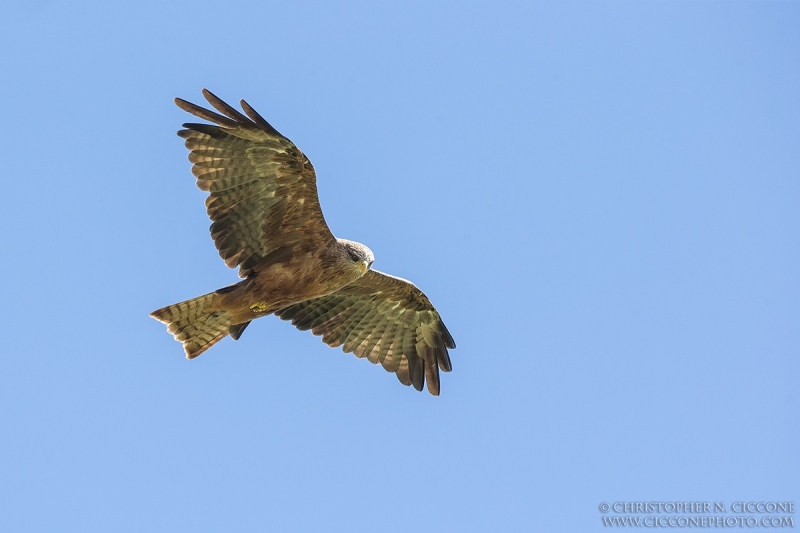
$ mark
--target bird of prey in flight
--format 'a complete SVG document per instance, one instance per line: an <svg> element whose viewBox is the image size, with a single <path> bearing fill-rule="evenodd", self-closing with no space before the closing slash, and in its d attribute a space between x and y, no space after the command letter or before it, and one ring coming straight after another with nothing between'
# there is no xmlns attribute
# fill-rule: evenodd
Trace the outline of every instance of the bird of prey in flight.
<svg viewBox="0 0 800 533"><path fill-rule="evenodd" d="M217 113L176 97L177 107L213 124L186 123L177 134L184 139L198 187L210 194L205 202L211 223L210 234L227 267L239 267L240 282L208 294L156 310L150 315L168 325L168 330L182 344L189 359L195 358L229 334L236 341L252 320L272 313L300 328L321 336L323 342L393 371L401 382L422 391L424 383L433 396L440 393L439 369L446 372L452 369L448 351L456 344L430 300L412 282L371 269L374 254L363 244L335 237L324 220L317 193L315 172L310 160L242 99L243 114L204 89L202 93Z"/></svg>

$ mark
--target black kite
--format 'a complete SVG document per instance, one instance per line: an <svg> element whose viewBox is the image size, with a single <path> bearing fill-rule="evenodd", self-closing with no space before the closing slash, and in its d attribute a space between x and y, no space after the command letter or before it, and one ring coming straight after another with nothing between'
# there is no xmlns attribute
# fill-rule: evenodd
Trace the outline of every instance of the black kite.
<svg viewBox="0 0 800 533"><path fill-rule="evenodd" d="M456 347L453 339L429 299L413 283L371 269L373 254L365 245L334 237L326 224L318 201L315 171L307 156L242 100L244 115L204 89L202 94L221 115L176 97L178 107L216 125L188 123L177 134L185 139L199 188L210 193L205 203L212 222L210 233L220 254L230 268L238 266L243 281L199 297L154 311L151 316L162 322L183 346L189 359L196 357L227 335L237 340L251 320L271 313L319 336L331 347L339 346L396 374L401 382L421 390L426 380L430 394L440 394L439 372L452 370L448 350Z"/></svg>

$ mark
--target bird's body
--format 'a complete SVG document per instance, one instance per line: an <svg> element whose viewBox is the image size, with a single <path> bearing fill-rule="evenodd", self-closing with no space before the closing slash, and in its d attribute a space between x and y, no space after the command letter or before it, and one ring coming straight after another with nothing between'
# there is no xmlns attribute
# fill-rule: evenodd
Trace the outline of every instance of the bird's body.
<svg viewBox="0 0 800 533"><path fill-rule="evenodd" d="M299 328L323 335L323 341L375 362L396 373L401 382L421 390L426 377L430 393L439 394L439 369L449 371L451 367L447 349L456 345L428 298L411 283L370 269L374 256L367 246L333 236L324 221L316 193L316 177L309 159L242 100L246 117L204 89L206 98L223 116L176 98L178 107L219 125L185 124L179 135L185 138L199 187L210 192L205 205L212 220L211 235L228 267L239 266L243 280L229 287L154 311L151 316L167 324L170 332L183 344L188 358L195 358L228 334L237 340L251 320L270 314L292 321Z"/></svg>

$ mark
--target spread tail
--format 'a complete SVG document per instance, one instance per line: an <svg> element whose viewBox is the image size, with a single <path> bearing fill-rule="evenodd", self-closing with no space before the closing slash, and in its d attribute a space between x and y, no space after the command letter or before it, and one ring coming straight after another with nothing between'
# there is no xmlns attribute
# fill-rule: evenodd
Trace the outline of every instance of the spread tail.
<svg viewBox="0 0 800 533"><path fill-rule="evenodd" d="M168 331L173 334L174 338L183 344L188 359L192 359L198 356L223 338L228 335L232 317L228 311L215 308L218 293L211 293L199 297L162 308L151 313L152 317L168 325Z"/></svg>

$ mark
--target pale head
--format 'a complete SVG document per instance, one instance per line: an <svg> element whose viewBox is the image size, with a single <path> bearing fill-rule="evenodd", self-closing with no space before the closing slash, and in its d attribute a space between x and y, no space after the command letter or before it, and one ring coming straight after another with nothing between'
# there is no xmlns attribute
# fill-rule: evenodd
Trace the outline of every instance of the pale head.
<svg viewBox="0 0 800 533"><path fill-rule="evenodd" d="M337 243L352 263L358 268L362 275L368 271L374 261L374 256L371 250L366 246L360 243L343 239L337 239Z"/></svg>

